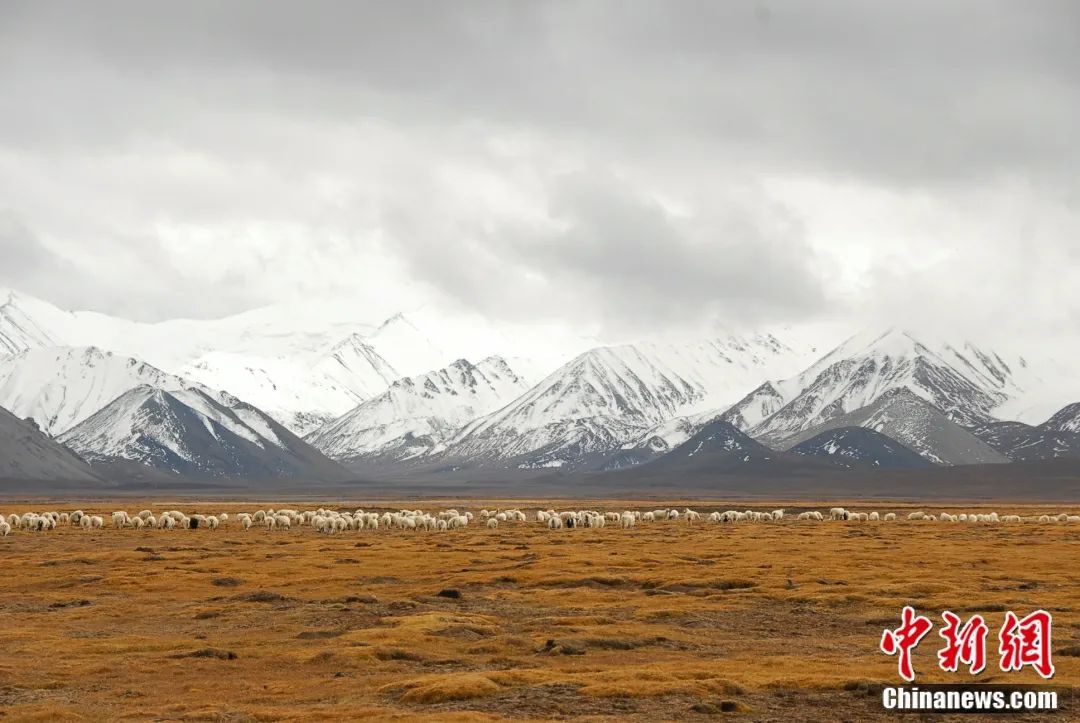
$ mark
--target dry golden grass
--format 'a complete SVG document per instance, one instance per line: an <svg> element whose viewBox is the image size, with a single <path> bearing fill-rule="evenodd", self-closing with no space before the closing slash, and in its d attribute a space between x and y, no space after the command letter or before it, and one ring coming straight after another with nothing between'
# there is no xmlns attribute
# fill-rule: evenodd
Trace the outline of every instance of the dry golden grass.
<svg viewBox="0 0 1080 723"><path fill-rule="evenodd" d="M1004 610L1047 609L1055 613L1055 651L1076 650L1080 640L1080 526L1063 524L973 525L938 523L816 523L787 521L777 524L645 523L633 530L547 530L534 523L436 533L379 530L322 536L307 528L271 533L263 530L87 531L72 528L0 538L0 718L7 720L145 719L258 720L425 717L440 720L641 717L652 721L739 712L748 720L858 720L883 716L874 684L897 681L895 660L876 652L882 628L897 626L901 605L910 604L939 623L941 609L985 614L991 626L990 669L996 666L995 634ZM233 512L257 505L127 502L81 505L104 515L119 507ZM920 682L969 682L971 678L936 671L936 631L918 649L915 659ZM1080 683L1080 657L1058 654L1056 685ZM1015 683L1041 682L1033 675L986 672L978 680ZM1 512L72 508L71 504L0 504ZM437 595L447 588L460 591L459 599ZM899 505L874 505L873 509L904 511Z"/></svg>

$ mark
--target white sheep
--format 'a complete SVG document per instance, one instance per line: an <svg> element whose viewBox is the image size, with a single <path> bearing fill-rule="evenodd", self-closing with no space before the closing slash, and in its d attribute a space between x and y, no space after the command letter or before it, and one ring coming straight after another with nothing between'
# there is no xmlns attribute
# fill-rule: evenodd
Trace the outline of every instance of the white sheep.
<svg viewBox="0 0 1080 723"><path fill-rule="evenodd" d="M877 521L881 518L880 517L879 513L877 511L873 511L869 513L868 517L869 521Z"/></svg>
<svg viewBox="0 0 1080 723"><path fill-rule="evenodd" d="M490 529L494 529L498 528L499 524L499 520L495 517L490 517L492 518L487 519L487 527Z"/></svg>
<svg viewBox="0 0 1080 723"><path fill-rule="evenodd" d="M6 521L0 518L0 537L6 537L11 533L12 529L11 525Z"/></svg>
<svg viewBox="0 0 1080 723"><path fill-rule="evenodd" d="M846 520L849 518L850 514L845 508L839 507L830 508L829 516L830 514L830 520Z"/></svg>
<svg viewBox="0 0 1080 723"><path fill-rule="evenodd" d="M887 513L886 513L884 517L884 521L894 521L898 518L897 517L896 513L891 512Z"/></svg>

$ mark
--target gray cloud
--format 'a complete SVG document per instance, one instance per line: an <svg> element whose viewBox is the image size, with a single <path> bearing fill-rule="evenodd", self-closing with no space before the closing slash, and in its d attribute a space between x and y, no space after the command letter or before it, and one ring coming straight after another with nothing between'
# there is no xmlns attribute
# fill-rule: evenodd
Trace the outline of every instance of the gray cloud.
<svg viewBox="0 0 1080 723"><path fill-rule="evenodd" d="M0 6L0 179L8 204L49 246L4 243L5 266L34 270L34 292L68 304L119 307L109 296L140 299L146 316L214 315L316 287L343 291L384 279L495 315L586 318L621 330L671 324L691 309L721 318L774 320L853 311L885 315L936 307L942 283L972 290L991 309L1002 295L979 282L989 276L1036 309L1075 307L1075 294L1067 284L1046 304L1026 286L1058 269L1076 230L1080 147L1072 141L1080 116L1080 8L1072 2L920 1L886 6L850 0L814 3L676 1L506 2L192 2L167 4L101 1L92 14L76 2L7 2ZM1024 219L1055 217L1037 228L1039 255L1015 252L1032 235ZM925 291L912 304L895 300L904 288ZM991 226L975 197L1002 212ZM73 273L76 266L85 283L50 281ZM807 197L806 181L826 190Z"/></svg>

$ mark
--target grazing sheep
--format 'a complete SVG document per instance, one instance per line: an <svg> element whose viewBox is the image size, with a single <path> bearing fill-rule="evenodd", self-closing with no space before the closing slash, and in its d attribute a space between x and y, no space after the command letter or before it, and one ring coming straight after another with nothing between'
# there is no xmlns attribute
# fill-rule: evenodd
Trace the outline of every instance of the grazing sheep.
<svg viewBox="0 0 1080 723"><path fill-rule="evenodd" d="M830 520L845 520L849 519L850 513L845 509L841 507L835 507L830 509Z"/></svg>
<svg viewBox="0 0 1080 723"><path fill-rule="evenodd" d="M871 521L877 521L881 518L880 517L879 513L877 511L873 511L869 513L868 518Z"/></svg>
<svg viewBox="0 0 1080 723"><path fill-rule="evenodd" d="M8 536L11 532L12 528L10 524L4 520L0 519L0 537L4 537Z"/></svg>
<svg viewBox="0 0 1080 723"><path fill-rule="evenodd" d="M887 513L886 513L884 517L884 521L894 521L898 518L897 517L896 513L891 512Z"/></svg>
<svg viewBox="0 0 1080 723"><path fill-rule="evenodd" d="M490 529L494 529L498 528L499 524L499 520L495 517L492 517L487 520L487 527Z"/></svg>
<svg viewBox="0 0 1080 723"><path fill-rule="evenodd" d="M632 528L636 526L636 518L632 512L623 512L619 519L621 528L626 529Z"/></svg>
<svg viewBox="0 0 1080 723"><path fill-rule="evenodd" d="M916 520L922 520L927 516L921 511L910 512L906 519L913 521Z"/></svg>
<svg viewBox="0 0 1080 723"><path fill-rule="evenodd" d="M774 510L771 514L774 521L779 521L783 519L785 513L785 509L777 509L779 510Z"/></svg>
<svg viewBox="0 0 1080 723"><path fill-rule="evenodd" d="M217 517L210 516L206 518L206 525L208 526L209 530L213 531L217 529L220 523Z"/></svg>
<svg viewBox="0 0 1080 723"><path fill-rule="evenodd" d="M563 519L559 516L551 516L548 520L547 524L550 529L559 529L563 527Z"/></svg>
<svg viewBox="0 0 1080 723"><path fill-rule="evenodd" d="M104 519L100 516L91 516L91 527L97 529L102 529L104 526Z"/></svg>

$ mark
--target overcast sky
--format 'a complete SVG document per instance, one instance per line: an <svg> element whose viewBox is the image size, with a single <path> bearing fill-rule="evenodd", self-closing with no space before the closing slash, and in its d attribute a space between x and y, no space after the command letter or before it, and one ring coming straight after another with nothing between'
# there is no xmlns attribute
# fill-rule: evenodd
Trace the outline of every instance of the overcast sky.
<svg viewBox="0 0 1080 723"><path fill-rule="evenodd" d="M374 313L423 302L470 309L501 319L549 318L572 325L599 325L611 335L645 334L671 326L797 323L822 318L982 327L1035 324L1050 331L1077 327L1080 308L1080 3L1003 0L780 2L769 1L397 2L62 2L0 0L0 282L71 308L90 308L143 319L218 315L313 294L351 299Z"/></svg>

